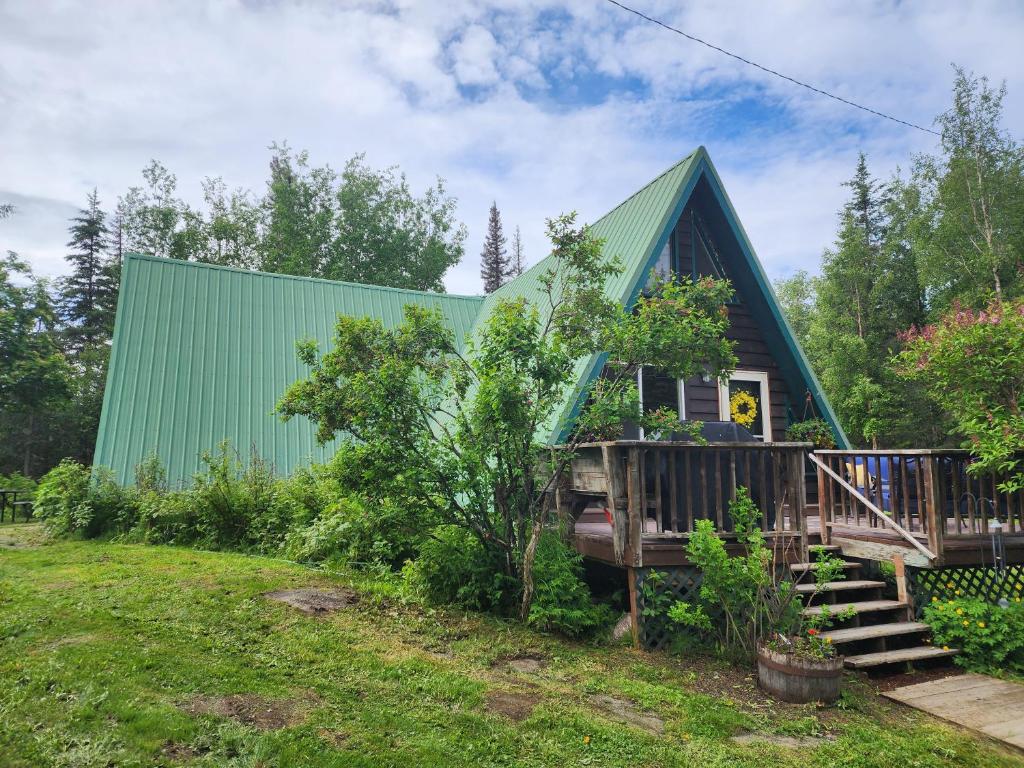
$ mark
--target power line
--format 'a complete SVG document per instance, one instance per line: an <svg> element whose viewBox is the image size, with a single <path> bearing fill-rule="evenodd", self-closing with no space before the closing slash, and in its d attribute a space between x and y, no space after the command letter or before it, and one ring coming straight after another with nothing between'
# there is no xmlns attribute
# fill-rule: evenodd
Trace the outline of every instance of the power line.
<svg viewBox="0 0 1024 768"><path fill-rule="evenodd" d="M801 81L738 55L647 15L616 0L607 0L607 2L618 7L623 10L697 43L772 75L816 93L877 116L914 129L938 136L942 136L938 132L898 118L844 98Z"/></svg>

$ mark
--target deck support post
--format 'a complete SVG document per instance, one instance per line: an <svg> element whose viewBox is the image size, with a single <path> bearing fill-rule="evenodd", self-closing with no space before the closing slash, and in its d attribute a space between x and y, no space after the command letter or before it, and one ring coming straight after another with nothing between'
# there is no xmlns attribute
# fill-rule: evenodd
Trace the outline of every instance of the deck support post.
<svg viewBox="0 0 1024 768"><path fill-rule="evenodd" d="M897 590L897 597L900 602L909 602L910 599L907 587L906 570L905 562L902 555L897 554L892 557L895 574L895 579Z"/></svg>
<svg viewBox="0 0 1024 768"><path fill-rule="evenodd" d="M628 565L638 567L643 566L643 519L646 515L645 499L641 498L640 457L640 450L636 447L630 447L629 452L627 497L628 495L628 527L626 553Z"/></svg>
<svg viewBox="0 0 1024 768"><path fill-rule="evenodd" d="M827 503L828 490L824 470L819 466L815 465L817 477L819 520L820 537L822 544L827 546L831 544L831 523L834 512L830 503Z"/></svg>
<svg viewBox="0 0 1024 768"><path fill-rule="evenodd" d="M629 604L631 623L631 631L634 648L639 650L641 648L640 641L639 615L638 606L638 599L636 577L636 570L632 567L627 567L626 570L628 582L628 588Z"/></svg>
<svg viewBox="0 0 1024 768"><path fill-rule="evenodd" d="M804 481L804 470L805 454L801 450L798 454L789 454L789 482L792 492L792 501L793 529L799 536L800 555L803 561L809 561L808 528L806 513L806 485Z"/></svg>
<svg viewBox="0 0 1024 768"><path fill-rule="evenodd" d="M608 512L611 516L613 529L613 553L616 564L621 565L625 562L627 555L628 523L627 516L627 491L620 448L610 445L602 445L601 450L606 486L606 500Z"/></svg>
<svg viewBox="0 0 1024 768"><path fill-rule="evenodd" d="M922 457L925 500L925 514L927 518L927 533L930 551L939 556L933 565L940 565L943 554L943 542L946 528L945 511L942 506L941 468L937 466L937 457L931 455Z"/></svg>

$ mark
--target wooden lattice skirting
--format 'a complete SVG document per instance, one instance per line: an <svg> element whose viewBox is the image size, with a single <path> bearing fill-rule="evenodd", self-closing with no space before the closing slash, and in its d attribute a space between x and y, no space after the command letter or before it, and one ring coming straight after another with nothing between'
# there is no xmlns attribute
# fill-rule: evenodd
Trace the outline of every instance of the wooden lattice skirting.
<svg viewBox="0 0 1024 768"><path fill-rule="evenodd" d="M659 650L665 648L681 633L693 630L671 625L664 616L664 610L676 601L696 602L702 580L702 571L693 565L662 568L633 568L634 582L633 587L636 591L637 601L637 617L640 647L649 650ZM662 577L656 580L649 577L655 571ZM712 616L713 621L719 617Z"/></svg>
<svg viewBox="0 0 1024 768"><path fill-rule="evenodd" d="M930 569L907 567L906 572L909 590L913 598L916 616L920 618L926 605L935 597L941 600L969 597L979 598L994 603L1003 597L1014 603L1016 598L1024 598L1024 565L1012 565L1006 567L1001 580L995 567L979 566Z"/></svg>

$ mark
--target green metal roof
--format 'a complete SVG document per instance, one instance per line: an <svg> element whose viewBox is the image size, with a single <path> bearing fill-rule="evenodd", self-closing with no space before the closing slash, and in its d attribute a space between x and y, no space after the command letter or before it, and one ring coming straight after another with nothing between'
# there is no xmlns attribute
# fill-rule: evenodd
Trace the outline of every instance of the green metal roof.
<svg viewBox="0 0 1024 768"><path fill-rule="evenodd" d="M788 323L705 148L699 147L592 224L592 234L605 240L604 257L620 259L623 270L606 283L605 293L611 299L631 307L644 286L657 258L700 180L706 180L732 232L740 253L768 310L765 322L773 326L780 343L773 346L773 353L779 358L784 370L793 370L795 379L811 393L818 410L832 426L840 446L848 447L848 441ZM605 360L604 354L578 360L574 384L566 390L564 400L547 424L542 425L538 439L555 444L565 439L582 404L587 386L600 372ZM549 256L532 268L487 297L474 326L474 334L478 333L494 305L501 297L522 296L541 309L548 306L542 295L541 276L551 268L553 257Z"/></svg>
<svg viewBox="0 0 1024 768"><path fill-rule="evenodd" d="M227 439L235 449L247 454L251 446L283 475L312 460L319 461L333 454L333 445L318 446L313 424L302 416L283 423L273 411L286 388L309 372L296 357L296 341L313 337L326 349L332 338L337 315L374 316L390 327L401 321L405 304L439 307L459 339L466 337L483 299L254 272L184 261L131 255L125 260L107 384L94 461L112 468L120 481L133 481L135 465L154 451L166 465L170 483L186 483L200 467L200 454Z"/></svg>
<svg viewBox="0 0 1024 768"><path fill-rule="evenodd" d="M521 295L543 311L541 276L553 266L551 255L485 298L430 293L254 272L202 264L131 255L124 267L109 373L94 462L111 467L121 481L132 481L136 463L155 451L167 467L171 483L186 483L200 467L200 454L227 439L235 449L245 452L252 446L283 475L310 461L322 461L332 454L336 444L318 446L312 423L300 416L284 424L273 412L286 387L308 374L296 357L295 342L313 337L326 349L332 339L336 315L374 316L390 327L400 322L406 303L440 307L459 340L478 335L498 300ZM705 180L725 218L766 308L763 321L778 341L772 350L797 384L811 391L818 409L834 427L841 446L848 442L792 332L703 146L678 162L591 225L592 233L605 240L604 258L618 258L624 268L604 286L609 299L632 305L699 181ZM574 382L549 422L541 427L538 439L551 443L563 440L581 404L588 383L600 373L604 355L578 360Z"/></svg>
<svg viewBox="0 0 1024 768"><path fill-rule="evenodd" d="M603 255L605 259L618 258L623 269L606 283L605 295L614 301L630 304L635 300L684 205L698 177L695 172L702 149L698 149L668 169L606 214L590 225L592 233L605 241ZM543 312L548 305L543 293L542 276L551 269L554 257L549 255L524 273L486 297L474 327L474 335L478 334L495 304L499 299L522 296ZM567 430L580 404L581 393L589 381L598 374L603 363L603 355L577 361L575 384L566 390L565 398L548 423L542 426L538 439L548 443L558 442Z"/></svg>

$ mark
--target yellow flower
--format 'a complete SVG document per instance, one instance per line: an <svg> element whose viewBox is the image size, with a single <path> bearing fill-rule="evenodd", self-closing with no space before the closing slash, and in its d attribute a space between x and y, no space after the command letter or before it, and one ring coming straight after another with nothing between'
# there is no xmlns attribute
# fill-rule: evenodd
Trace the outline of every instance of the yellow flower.
<svg viewBox="0 0 1024 768"><path fill-rule="evenodd" d="M961 595L961 589L960 591L959 589L955 591L955 593L957 596Z"/></svg>
<svg viewBox="0 0 1024 768"><path fill-rule="evenodd" d="M985 626L985 622L979 620L978 625L980 628L984 628Z"/></svg>
<svg viewBox="0 0 1024 768"><path fill-rule="evenodd" d="M1021 601L1021 597L1015 597L1015 602L1020 603Z"/></svg>
<svg viewBox="0 0 1024 768"><path fill-rule="evenodd" d="M936 607L938 607L938 610L943 610L944 608L945 607L941 604L940 604Z"/></svg>
<svg viewBox="0 0 1024 768"><path fill-rule="evenodd" d="M943 647L943 651L949 651L949 646L945 645Z"/></svg>
<svg viewBox="0 0 1024 768"><path fill-rule="evenodd" d="M1022 590L1022 586L1021 584L1017 584L1015 587L1016 592L1017 591L1021 591Z"/></svg>
<svg viewBox="0 0 1024 768"><path fill-rule="evenodd" d="M964 620L963 622L963 626L969 626L969 622L970 623L968 620Z"/></svg>
<svg viewBox="0 0 1024 768"><path fill-rule="evenodd" d="M583 743L585 744L589 744L591 740L591 738L588 734L583 737Z"/></svg>
<svg viewBox="0 0 1024 768"><path fill-rule="evenodd" d="M958 614L956 615L963 615L963 609L957 609L956 613Z"/></svg>
<svg viewBox="0 0 1024 768"><path fill-rule="evenodd" d="M955 585L954 584L953 582L949 582L947 585L947 586L949 589L953 589Z"/></svg>
<svg viewBox="0 0 1024 768"><path fill-rule="evenodd" d="M826 637L824 641L825 641L826 644L831 644L832 642L832 638L830 637Z"/></svg>
<svg viewBox="0 0 1024 768"><path fill-rule="evenodd" d="M939 600L937 596L933 596L932 598L932 602L938 602L938 600Z"/></svg>

